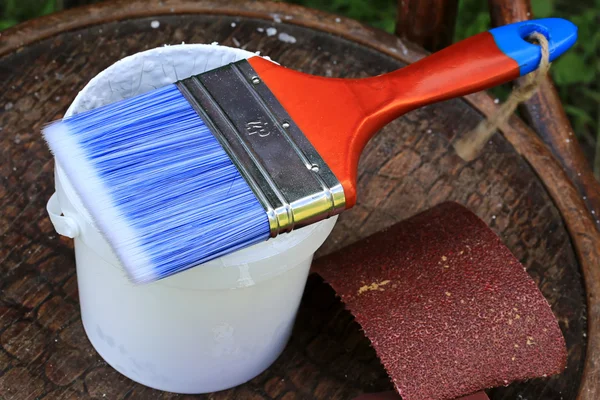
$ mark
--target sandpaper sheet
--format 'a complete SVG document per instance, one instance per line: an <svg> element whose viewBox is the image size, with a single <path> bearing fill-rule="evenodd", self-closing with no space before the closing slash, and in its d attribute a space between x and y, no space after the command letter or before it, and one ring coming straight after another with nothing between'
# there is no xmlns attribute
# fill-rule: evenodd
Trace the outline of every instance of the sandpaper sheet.
<svg viewBox="0 0 600 400"><path fill-rule="evenodd" d="M384 392L364 394L357 397L352 400L401 400L400 396L396 392L388 391L389 392ZM489 398L485 392L481 391L473 394L458 398L455 400L489 400Z"/></svg>
<svg viewBox="0 0 600 400"><path fill-rule="evenodd" d="M467 209L455 203L444 203L335 253L318 259L313 267L334 289L362 327L403 400L453 399L492 387L507 385L512 381L557 374L565 368L567 354L564 339L549 305L524 268L485 223Z"/></svg>

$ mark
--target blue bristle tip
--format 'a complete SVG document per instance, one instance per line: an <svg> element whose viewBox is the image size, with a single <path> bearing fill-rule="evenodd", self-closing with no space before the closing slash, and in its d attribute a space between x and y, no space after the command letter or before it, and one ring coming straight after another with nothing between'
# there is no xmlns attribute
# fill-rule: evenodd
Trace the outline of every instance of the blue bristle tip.
<svg viewBox="0 0 600 400"><path fill-rule="evenodd" d="M169 85L148 93L73 116L48 126L43 133L60 165L64 168L90 214L113 247L132 279L138 282L149 282L163 278L244 247L268 239L270 230L266 212L247 183L220 144L175 85Z"/></svg>

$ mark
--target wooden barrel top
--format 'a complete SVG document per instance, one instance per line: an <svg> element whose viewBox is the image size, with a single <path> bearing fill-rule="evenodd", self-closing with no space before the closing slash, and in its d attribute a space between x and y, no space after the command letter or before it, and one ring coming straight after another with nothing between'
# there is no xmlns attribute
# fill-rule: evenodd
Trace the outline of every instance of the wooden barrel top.
<svg viewBox="0 0 600 400"><path fill-rule="evenodd" d="M77 9L33 21L1 33L0 48L0 399L169 399L174 398L239 399L350 399L363 392L390 390L390 381L358 325L319 276L310 276L290 344L272 367L245 385L213 395L179 396L142 387L117 373L98 356L85 336L80 319L72 242L55 234L44 207L53 190L53 161L40 135L41 124L61 116L79 90L99 72L127 55L166 44L213 42L260 52L289 67L323 76L366 77L394 70L425 55L416 46L346 19L290 5L249 1L120 1ZM443 201L453 200L465 205L485 220L529 271L551 305L568 344L568 367L561 375L488 391L492 399L593 399L598 392L598 340L589 336L597 332L598 296L597 273L598 235L581 199L558 164L533 133L516 117L503 128L504 135L496 135L478 158L467 164L454 153L450 140L473 127L495 107L492 99L482 93L418 109L391 123L368 144L360 163L357 207L344 214L318 255L326 254ZM296 38L296 43L284 42L261 31L271 26ZM156 19L161 25L155 30L150 23Z"/></svg>

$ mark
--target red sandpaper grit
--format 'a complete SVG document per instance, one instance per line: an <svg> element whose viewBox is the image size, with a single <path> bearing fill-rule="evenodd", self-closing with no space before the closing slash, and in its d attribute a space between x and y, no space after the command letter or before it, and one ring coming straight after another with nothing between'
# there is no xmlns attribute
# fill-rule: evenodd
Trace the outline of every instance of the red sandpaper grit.
<svg viewBox="0 0 600 400"><path fill-rule="evenodd" d="M390 392L371 393L367 394L363 394L353 399L354 400L401 400L400 396L396 392L388 391ZM455 400L489 400L489 398L485 392L481 391L471 395L466 396Z"/></svg>
<svg viewBox="0 0 600 400"><path fill-rule="evenodd" d="M564 339L548 303L524 268L485 223L467 209L455 203L444 203L330 255L318 259L313 267L334 289L362 327L403 400L452 399L488 388L506 385L513 381L557 374L565 368L567 355Z"/></svg>

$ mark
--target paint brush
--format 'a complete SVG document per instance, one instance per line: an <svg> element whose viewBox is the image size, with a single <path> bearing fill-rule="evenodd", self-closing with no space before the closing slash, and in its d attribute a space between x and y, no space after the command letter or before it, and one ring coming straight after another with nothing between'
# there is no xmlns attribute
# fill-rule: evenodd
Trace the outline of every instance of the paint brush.
<svg viewBox="0 0 600 400"><path fill-rule="evenodd" d="M536 70L541 58L540 47L526 40L531 33L538 32L549 38L550 62L571 47L577 39L577 28L567 20L551 18L511 24L475 35L403 68L380 76L358 79L324 78L289 69L257 56L188 78L150 92L53 122L43 129L43 134L51 150L73 184L82 201L134 282L152 282L237 250L338 214L356 204L357 165L364 146L387 123L418 107L494 87Z"/></svg>

